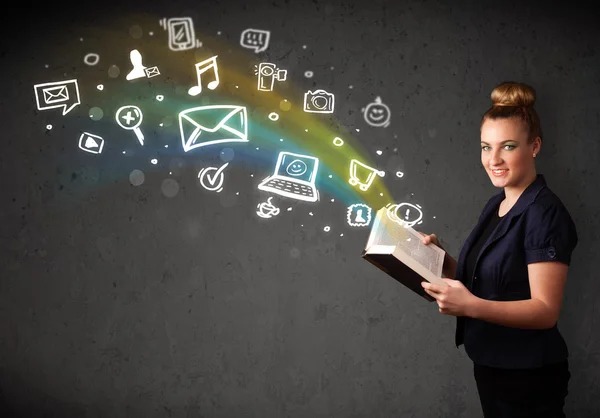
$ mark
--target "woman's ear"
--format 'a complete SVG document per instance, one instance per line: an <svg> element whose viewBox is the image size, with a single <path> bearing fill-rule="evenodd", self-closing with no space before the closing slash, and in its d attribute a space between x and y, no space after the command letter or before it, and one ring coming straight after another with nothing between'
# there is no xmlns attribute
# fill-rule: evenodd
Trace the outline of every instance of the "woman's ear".
<svg viewBox="0 0 600 418"><path fill-rule="evenodd" d="M540 138L539 136L535 138L533 142L533 152L538 155L541 148L541 141L542 143L541 136Z"/></svg>

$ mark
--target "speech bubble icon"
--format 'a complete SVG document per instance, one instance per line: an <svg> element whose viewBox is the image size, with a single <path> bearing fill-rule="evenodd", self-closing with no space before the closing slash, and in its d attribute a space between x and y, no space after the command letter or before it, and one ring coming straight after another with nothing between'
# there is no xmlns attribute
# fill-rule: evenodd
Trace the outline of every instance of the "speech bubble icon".
<svg viewBox="0 0 600 418"><path fill-rule="evenodd" d="M402 203L400 204L386 205L387 209L387 215L389 219L401 226L407 227L411 227L418 223L423 218L423 214L419 206L408 203Z"/></svg>
<svg viewBox="0 0 600 418"><path fill-rule="evenodd" d="M36 102L38 110L47 110L62 107L63 109L63 115L65 115L69 112L76 106L80 104L80 99L78 86L76 78L57 82L51 82L33 85L36 98Z"/></svg>
<svg viewBox="0 0 600 418"><path fill-rule="evenodd" d="M261 52L267 49L269 43L270 35L270 31L249 28L243 31L241 35L240 44L242 47L255 50L255 53Z"/></svg>

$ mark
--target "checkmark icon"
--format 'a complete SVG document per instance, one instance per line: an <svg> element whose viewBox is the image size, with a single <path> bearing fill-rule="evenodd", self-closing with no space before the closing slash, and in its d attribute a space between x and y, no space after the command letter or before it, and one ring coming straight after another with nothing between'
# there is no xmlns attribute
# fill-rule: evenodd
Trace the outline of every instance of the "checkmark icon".
<svg viewBox="0 0 600 418"><path fill-rule="evenodd" d="M218 168L214 167L210 167L204 168L199 172L198 176L200 183L206 190L219 192L222 190L222 186L224 178L223 170L227 167L228 163L226 163Z"/></svg>

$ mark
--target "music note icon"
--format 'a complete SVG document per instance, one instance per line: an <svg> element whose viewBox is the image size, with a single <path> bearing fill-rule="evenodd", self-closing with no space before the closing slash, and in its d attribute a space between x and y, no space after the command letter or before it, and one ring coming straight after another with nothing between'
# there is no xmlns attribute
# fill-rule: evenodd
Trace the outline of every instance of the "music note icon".
<svg viewBox="0 0 600 418"><path fill-rule="evenodd" d="M188 90L188 94L194 96L199 95L202 91L202 82L201 78L202 74L213 68L214 80L209 82L207 86L210 90L214 90L219 84L219 78L217 62L216 60L217 56L213 56L213 57L196 64L195 65L198 81L198 85L192 87Z"/></svg>

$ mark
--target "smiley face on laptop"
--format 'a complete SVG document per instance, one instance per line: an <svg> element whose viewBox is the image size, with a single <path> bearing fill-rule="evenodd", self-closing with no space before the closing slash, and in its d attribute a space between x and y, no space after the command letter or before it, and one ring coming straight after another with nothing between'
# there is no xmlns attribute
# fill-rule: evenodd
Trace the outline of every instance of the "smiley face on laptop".
<svg viewBox="0 0 600 418"><path fill-rule="evenodd" d="M294 176L300 176L304 174L307 170L307 166L306 163L301 160L297 159L295 159L287 166L286 171L289 175Z"/></svg>

